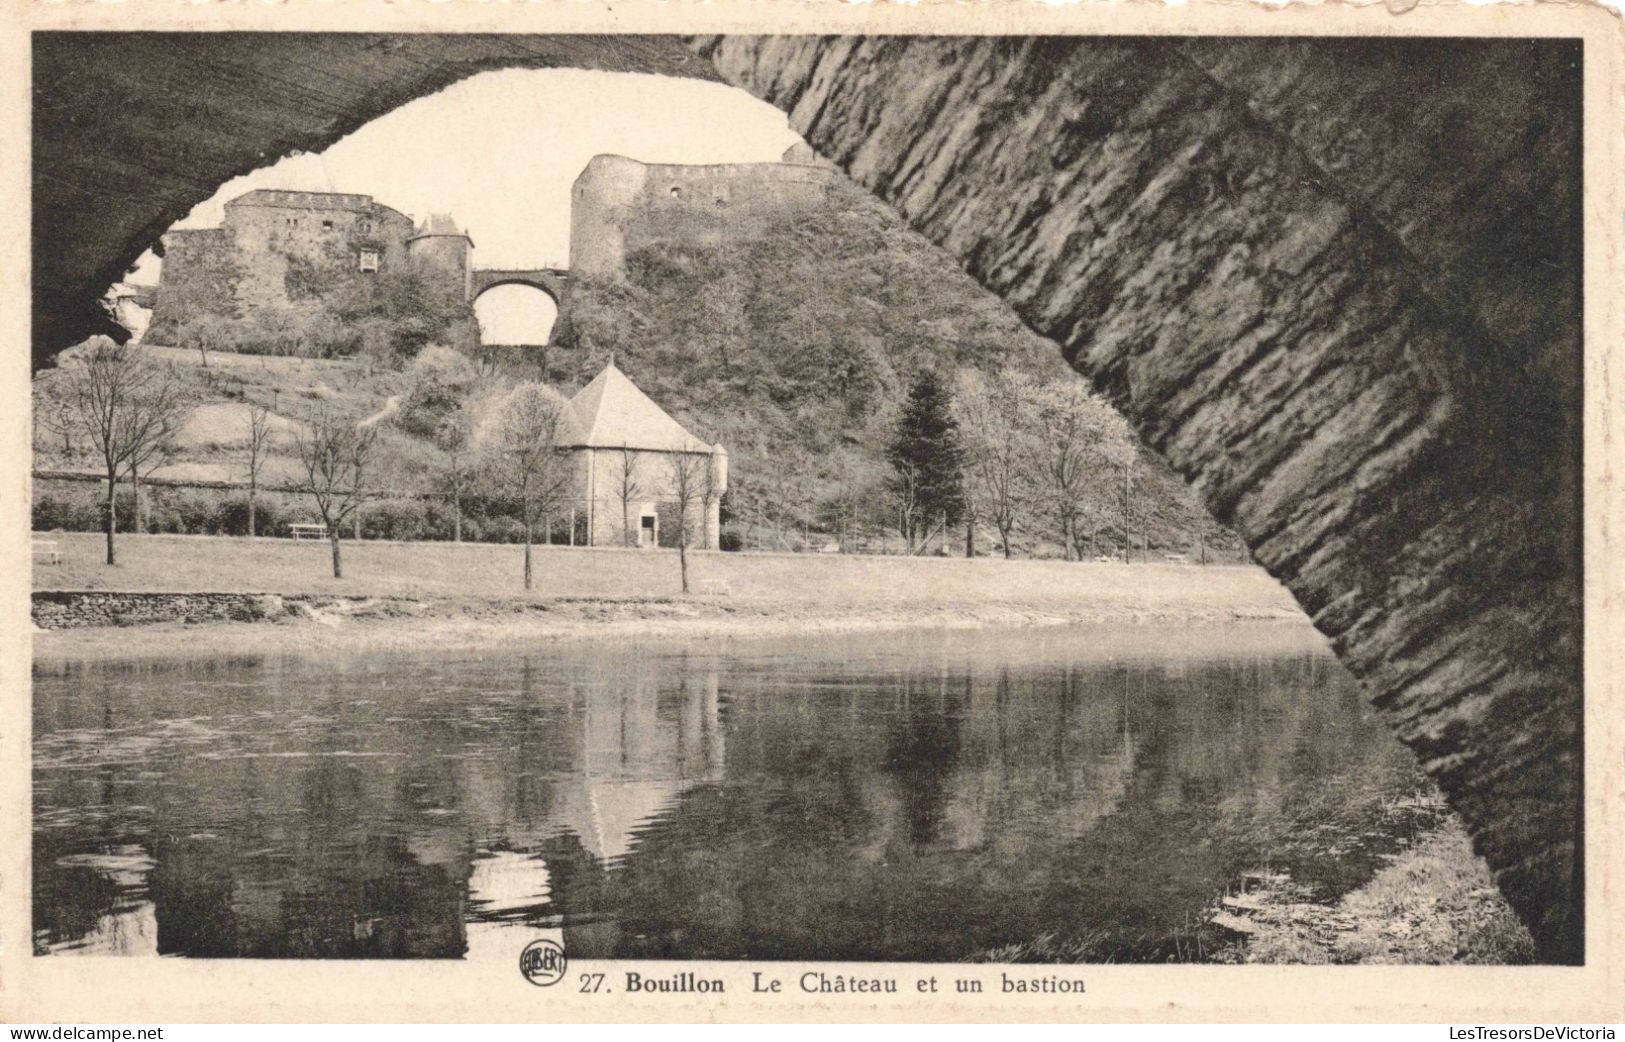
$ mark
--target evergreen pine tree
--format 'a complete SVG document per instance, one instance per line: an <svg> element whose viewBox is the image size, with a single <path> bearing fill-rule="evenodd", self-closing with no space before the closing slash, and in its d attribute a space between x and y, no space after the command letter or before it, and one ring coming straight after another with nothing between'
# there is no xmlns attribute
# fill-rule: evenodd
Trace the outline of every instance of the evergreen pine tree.
<svg viewBox="0 0 1625 1042"><path fill-rule="evenodd" d="M890 486L897 508L898 527L911 548L939 523L953 524L963 517L966 507L962 478L964 455L948 389L933 371L925 370L916 379L888 447L887 458L894 471Z"/></svg>

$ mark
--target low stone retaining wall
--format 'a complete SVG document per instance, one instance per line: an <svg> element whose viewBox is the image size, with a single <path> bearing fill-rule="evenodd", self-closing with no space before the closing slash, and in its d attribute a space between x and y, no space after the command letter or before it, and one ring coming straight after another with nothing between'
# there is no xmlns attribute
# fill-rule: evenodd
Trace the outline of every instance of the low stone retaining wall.
<svg viewBox="0 0 1625 1042"><path fill-rule="evenodd" d="M61 629L97 626L126 626L165 622L262 621L280 617L294 609L288 600L276 594L210 593L151 593L92 591L35 591L32 596L32 620L40 629Z"/></svg>

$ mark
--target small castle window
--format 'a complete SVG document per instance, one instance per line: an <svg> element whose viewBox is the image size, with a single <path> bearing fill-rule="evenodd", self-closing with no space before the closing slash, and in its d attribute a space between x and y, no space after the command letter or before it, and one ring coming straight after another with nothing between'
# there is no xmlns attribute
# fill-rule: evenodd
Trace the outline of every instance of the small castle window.
<svg viewBox="0 0 1625 1042"><path fill-rule="evenodd" d="M680 187L675 185L670 188L670 195L674 198L680 198L682 193Z"/></svg>
<svg viewBox="0 0 1625 1042"><path fill-rule="evenodd" d="M379 268L379 252L372 250L361 250L359 254L359 261L358 268L360 272L376 272Z"/></svg>
<svg viewBox="0 0 1625 1042"><path fill-rule="evenodd" d="M357 222L357 228L363 232L371 231L371 220L363 218Z"/></svg>
<svg viewBox="0 0 1625 1042"><path fill-rule="evenodd" d="M334 227L334 222L331 220L322 220L322 228L325 230L332 230Z"/></svg>

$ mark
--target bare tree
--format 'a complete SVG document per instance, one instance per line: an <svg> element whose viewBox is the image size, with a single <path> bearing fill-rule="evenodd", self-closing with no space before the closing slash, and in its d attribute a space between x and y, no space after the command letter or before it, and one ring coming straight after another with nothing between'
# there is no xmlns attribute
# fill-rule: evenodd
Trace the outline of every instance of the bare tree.
<svg viewBox="0 0 1625 1042"><path fill-rule="evenodd" d="M343 578L340 544L340 528L369 499L378 494L365 486L369 473L376 461L377 426L360 426L354 418L324 407L301 429L295 430L295 442L304 473L301 490L313 496L330 542L334 578Z"/></svg>
<svg viewBox="0 0 1625 1042"><path fill-rule="evenodd" d="M449 483L451 501L453 508L454 542L462 542L463 520L462 500L468 484L469 470L466 450L462 445L449 450L446 474Z"/></svg>
<svg viewBox="0 0 1625 1042"><path fill-rule="evenodd" d="M705 502L712 480L713 462L708 450L703 445L695 445L687 450L673 453L668 457L669 479L668 490L676 508L677 522L677 535L682 592L687 593L690 588L686 551L692 538L692 514L696 506Z"/></svg>
<svg viewBox="0 0 1625 1042"><path fill-rule="evenodd" d="M447 463L444 473L453 509L454 541L461 542L463 526L463 497L468 488L471 474L470 446L474 425L474 413L466 400L456 411L443 418L435 427L434 441L447 452Z"/></svg>
<svg viewBox="0 0 1625 1042"><path fill-rule="evenodd" d="M1123 550L1123 562L1128 563L1131 558L1133 502L1133 474L1136 455L1133 442L1128 436L1125 425L1123 436L1104 447L1103 456L1109 462L1115 465L1121 472L1121 491Z"/></svg>
<svg viewBox="0 0 1625 1042"><path fill-rule="evenodd" d="M165 424L158 434L132 450L128 462L128 471L133 493L134 527L137 532L145 533L147 529L144 485L152 473L172 459L176 447L174 437L178 430L178 416L176 423Z"/></svg>
<svg viewBox="0 0 1625 1042"><path fill-rule="evenodd" d="M998 531L1004 558L1011 558L1011 539L1026 500L1028 461L1033 450L1022 420L1022 391L1032 391L1030 382L1019 383L966 370L960 377L955 403L963 439L971 514L990 521Z"/></svg>
<svg viewBox="0 0 1625 1042"><path fill-rule="evenodd" d="M75 418L75 426L86 433L106 475L107 490L105 506L106 564L116 565L116 488L118 476L136 461L146 462L157 447L169 441L189 411L185 393L172 366L159 364L137 347L115 344L109 337L97 336L86 342L89 351L72 360L63 398Z"/></svg>
<svg viewBox="0 0 1625 1042"><path fill-rule="evenodd" d="M636 538L638 533L634 532L630 523L630 507L635 498L643 491L639 478L640 474L641 454L623 444L620 449L620 467L614 488L622 507L623 535L623 545L628 547L637 546Z"/></svg>
<svg viewBox="0 0 1625 1042"><path fill-rule="evenodd" d="M1060 539L1068 561L1080 557L1080 524L1086 491L1106 473L1107 451L1115 451L1127 438L1127 426L1105 403L1090 393L1080 381L1068 380L1037 386L1033 393L1035 432L1032 451L1036 476L1050 500L1050 512L1060 528Z"/></svg>
<svg viewBox="0 0 1625 1042"><path fill-rule="evenodd" d="M209 367L209 351L224 350L229 344L232 332L230 324L224 317L210 313L201 313L183 322L176 331L176 340L180 346L194 348L199 352L202 367Z"/></svg>
<svg viewBox="0 0 1625 1042"><path fill-rule="evenodd" d="M566 418L568 405L562 397L542 383L528 382L517 385L500 406L495 420L494 446L517 483L525 532L524 555L524 587L528 592L533 586L532 548L536 520L541 517L551 517L568 493L570 484L569 459L559 451L562 425Z"/></svg>
<svg viewBox="0 0 1625 1042"><path fill-rule="evenodd" d="M246 459L248 482L248 534L251 538L257 536L257 489L260 472L269 453L272 431L270 420L270 411L262 405L250 404L248 416L248 437L246 447Z"/></svg>
<svg viewBox="0 0 1625 1042"><path fill-rule="evenodd" d="M33 405L33 417L36 425L61 438L64 457L71 458L74 453L74 437L80 431L78 411L73 407L71 379L60 373L45 374L34 382Z"/></svg>

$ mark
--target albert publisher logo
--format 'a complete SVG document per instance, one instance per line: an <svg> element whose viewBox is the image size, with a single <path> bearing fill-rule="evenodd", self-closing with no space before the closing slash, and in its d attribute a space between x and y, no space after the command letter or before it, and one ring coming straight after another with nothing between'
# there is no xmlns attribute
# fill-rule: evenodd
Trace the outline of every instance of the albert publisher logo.
<svg viewBox="0 0 1625 1042"><path fill-rule="evenodd" d="M565 974L567 962L564 950L560 944L548 939L538 939L528 944L522 952L519 960L521 973L533 985L544 987L557 983Z"/></svg>

